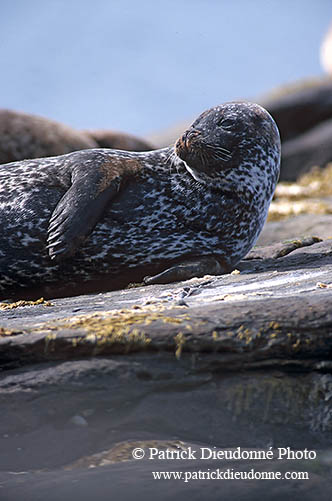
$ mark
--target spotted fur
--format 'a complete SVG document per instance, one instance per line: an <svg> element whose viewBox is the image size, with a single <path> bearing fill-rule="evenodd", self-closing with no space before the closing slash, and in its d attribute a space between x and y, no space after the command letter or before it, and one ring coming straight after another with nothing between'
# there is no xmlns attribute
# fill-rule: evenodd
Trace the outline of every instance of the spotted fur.
<svg viewBox="0 0 332 501"><path fill-rule="evenodd" d="M174 147L143 153L135 153L104 149L85 150L61 156L10 163L0 167L0 228L2 237L0 247L0 290L4 296L14 290L56 284L78 284L78 291L83 290L82 283L107 281L126 274L135 278L135 270L164 269L170 264L184 258L213 255L219 257L231 268L252 248L265 222L269 205L279 176L280 146L279 133L273 120L263 108L251 103L227 103L203 113ZM81 164L83 169L109 162L113 157L125 163L134 160L141 165L141 169L131 177L108 207L88 238L74 256L59 262L51 261L46 248L48 224L55 207L71 186L71 165L75 162Z"/></svg>

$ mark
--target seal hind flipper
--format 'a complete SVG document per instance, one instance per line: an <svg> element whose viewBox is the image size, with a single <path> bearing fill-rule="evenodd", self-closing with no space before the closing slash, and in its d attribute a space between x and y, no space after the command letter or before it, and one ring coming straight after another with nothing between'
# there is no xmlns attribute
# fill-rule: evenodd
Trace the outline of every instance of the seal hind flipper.
<svg viewBox="0 0 332 501"><path fill-rule="evenodd" d="M72 171L72 185L59 202L55 209L49 222L47 248L51 259L59 259L72 256L94 228L109 202L115 197L124 181L140 169L141 165L138 160L101 155L97 155L93 162L84 166L77 161L70 167ZM83 155L87 152L79 152Z"/></svg>
<svg viewBox="0 0 332 501"><path fill-rule="evenodd" d="M178 264L169 268L162 272L154 276L146 276L143 280L146 285L159 284L165 284L178 281L182 281L197 277L197 278L202 277L205 275L218 275L223 274L230 270L230 267L224 261L212 256L205 256L196 259L192 259Z"/></svg>

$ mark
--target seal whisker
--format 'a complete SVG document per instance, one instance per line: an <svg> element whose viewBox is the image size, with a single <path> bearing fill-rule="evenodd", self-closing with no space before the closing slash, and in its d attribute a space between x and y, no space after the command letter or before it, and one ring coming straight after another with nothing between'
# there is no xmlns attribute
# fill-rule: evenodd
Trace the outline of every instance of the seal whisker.
<svg viewBox="0 0 332 501"><path fill-rule="evenodd" d="M226 154L229 154L230 156L231 152L231 151L222 147L216 147L216 150L221 151Z"/></svg>
<svg viewBox="0 0 332 501"><path fill-rule="evenodd" d="M166 154L166 162L168 162L172 156L172 150L170 149Z"/></svg>
<svg viewBox="0 0 332 501"><path fill-rule="evenodd" d="M170 152L167 154L166 161L169 165L169 171L171 172L174 166L176 169L178 173L179 171L178 158L173 148L171 148Z"/></svg>
<svg viewBox="0 0 332 501"><path fill-rule="evenodd" d="M231 160L232 156L230 155L226 155L222 153L215 152L210 155L216 160L221 160L225 162L227 162Z"/></svg>
<svg viewBox="0 0 332 501"><path fill-rule="evenodd" d="M216 160L228 161L232 158L232 154L227 154L222 151L222 149L220 150L217 148L216 147L213 151L212 148L207 150L209 150L209 156L210 158L214 158Z"/></svg>
<svg viewBox="0 0 332 501"><path fill-rule="evenodd" d="M173 153L174 153L172 149L170 149L170 150L166 155L166 162L171 162L172 164L173 159L172 161Z"/></svg>
<svg viewBox="0 0 332 501"><path fill-rule="evenodd" d="M207 149L212 150L214 151L212 152L218 152L222 154L224 154L225 157L230 157L232 156L232 152L231 151L227 149L222 147L214 146L208 143L206 143L205 146Z"/></svg>
<svg viewBox="0 0 332 501"><path fill-rule="evenodd" d="M205 142L204 143L203 142L204 146L205 147L209 149L217 150L222 151L227 154L231 154L231 151L223 147L215 145Z"/></svg>

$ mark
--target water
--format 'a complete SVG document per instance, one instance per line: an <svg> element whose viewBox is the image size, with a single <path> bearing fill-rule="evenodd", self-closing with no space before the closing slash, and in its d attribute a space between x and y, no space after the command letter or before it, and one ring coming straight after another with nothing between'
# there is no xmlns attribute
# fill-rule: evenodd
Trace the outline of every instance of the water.
<svg viewBox="0 0 332 501"><path fill-rule="evenodd" d="M254 97L280 84L298 79L322 74L319 62L319 46L332 18L332 0L237 0L232 2L225 0L171 0L160 2L153 0L97 0L93 2L89 0L2 0L0 6L0 106L39 114L53 118L78 128L115 128L141 134L149 133L198 114L206 108L227 100Z"/></svg>

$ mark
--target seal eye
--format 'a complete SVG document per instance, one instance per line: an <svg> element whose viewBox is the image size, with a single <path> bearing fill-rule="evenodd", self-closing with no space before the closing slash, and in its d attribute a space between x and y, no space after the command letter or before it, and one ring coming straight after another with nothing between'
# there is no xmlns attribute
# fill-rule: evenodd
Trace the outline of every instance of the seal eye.
<svg viewBox="0 0 332 501"><path fill-rule="evenodd" d="M227 130L232 128L234 124L234 121L232 119L228 118L222 118L217 122L217 126Z"/></svg>

